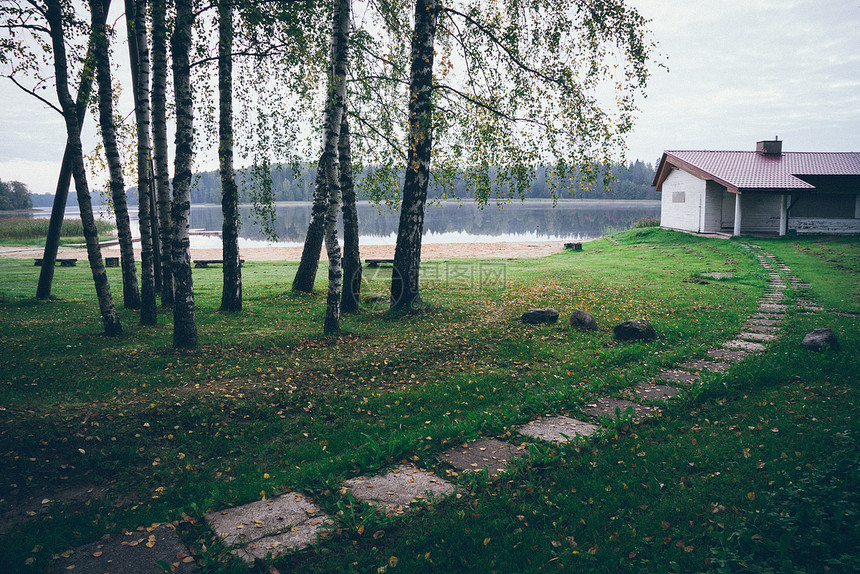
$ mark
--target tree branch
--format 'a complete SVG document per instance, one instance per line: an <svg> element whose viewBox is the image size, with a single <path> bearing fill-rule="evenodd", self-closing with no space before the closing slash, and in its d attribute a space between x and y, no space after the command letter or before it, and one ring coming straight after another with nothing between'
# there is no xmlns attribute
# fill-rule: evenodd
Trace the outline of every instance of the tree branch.
<svg viewBox="0 0 860 574"><path fill-rule="evenodd" d="M26 93L36 98L58 113L63 114L62 110L53 103L47 100L41 96L33 90L26 87L21 84L11 75L7 75L3 76L6 77L11 81L19 88Z"/></svg>

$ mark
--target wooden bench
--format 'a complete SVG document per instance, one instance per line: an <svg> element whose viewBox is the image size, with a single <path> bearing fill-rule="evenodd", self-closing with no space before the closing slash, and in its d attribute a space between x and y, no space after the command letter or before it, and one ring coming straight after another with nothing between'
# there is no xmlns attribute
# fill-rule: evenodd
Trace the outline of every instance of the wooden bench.
<svg viewBox="0 0 860 574"><path fill-rule="evenodd" d="M116 256L110 256L104 258L106 268L107 267L119 267L120 262L120 258Z"/></svg>
<svg viewBox="0 0 860 574"><path fill-rule="evenodd" d="M394 264L394 259L366 259L367 267L377 267L381 264Z"/></svg>
<svg viewBox="0 0 860 574"><path fill-rule="evenodd" d="M218 264L223 265L223 259L215 259L211 260L194 260L194 268L208 268L209 265ZM244 263L245 259L240 259L240 265Z"/></svg>
<svg viewBox="0 0 860 574"><path fill-rule="evenodd" d="M565 243L564 246L567 249L572 249L575 251L581 251L582 249L582 243L576 242L573 242L569 243Z"/></svg>
<svg viewBox="0 0 860 574"><path fill-rule="evenodd" d="M67 267L76 266L77 259L71 258L57 258L56 261L58 263L63 267ZM41 267L43 262L43 258L35 258L34 261L34 266L38 266Z"/></svg>

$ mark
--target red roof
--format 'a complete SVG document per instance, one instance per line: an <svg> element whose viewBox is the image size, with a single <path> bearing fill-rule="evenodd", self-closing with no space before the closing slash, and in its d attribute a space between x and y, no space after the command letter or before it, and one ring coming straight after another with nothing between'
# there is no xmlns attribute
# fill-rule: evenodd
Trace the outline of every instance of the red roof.
<svg viewBox="0 0 860 574"><path fill-rule="evenodd" d="M751 151L665 151L661 160L653 183L659 191L669 171L667 167L672 166L682 169L703 178L716 181L734 192L751 191L804 190L815 189L812 185L796 176L860 176L860 152L788 152L770 155Z"/></svg>

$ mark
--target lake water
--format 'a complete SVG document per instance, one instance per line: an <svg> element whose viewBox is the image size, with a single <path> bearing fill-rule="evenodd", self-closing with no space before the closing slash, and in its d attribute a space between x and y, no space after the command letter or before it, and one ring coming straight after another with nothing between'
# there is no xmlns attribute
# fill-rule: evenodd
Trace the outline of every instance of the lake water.
<svg viewBox="0 0 860 574"><path fill-rule="evenodd" d="M481 208L473 203L444 202L427 206L424 233L424 243L582 240L601 236L614 231L628 228L638 219L659 216L660 205L658 201L576 200L560 201L553 208L552 201L531 201L503 204L501 208L494 204ZM358 210L361 245L395 245L399 216L397 211L359 201ZM276 204L275 230L278 236L276 244L286 246L303 244L310 216L311 203L285 202ZM192 205L191 228L219 232L222 224L220 205ZM245 205L240 208L242 221L240 246L249 247L270 245L251 217L251 206ZM218 236L194 235L192 239L194 248L220 247ZM36 217L50 217L50 208L40 208L31 213ZM66 217L80 217L76 207L66 211ZM131 212L132 219L136 220L137 212Z"/></svg>

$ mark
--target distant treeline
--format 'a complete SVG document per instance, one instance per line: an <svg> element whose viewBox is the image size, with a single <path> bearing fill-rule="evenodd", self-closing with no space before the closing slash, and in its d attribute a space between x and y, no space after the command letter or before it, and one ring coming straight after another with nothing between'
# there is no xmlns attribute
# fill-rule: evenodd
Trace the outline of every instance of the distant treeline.
<svg viewBox="0 0 860 574"><path fill-rule="evenodd" d="M614 180L608 189L604 188L601 180L591 187L580 185L578 177L567 178L564 182L556 183L558 198L575 198L645 200L656 200L661 198L651 186L654 175L653 164L637 160L626 165L613 165L612 170ZM275 201L312 201L316 171L316 164L304 164L297 166L279 165L271 169L271 188ZM219 204L221 200L220 176L218 170L197 173L192 181L191 200L193 204ZM539 167L525 198L552 198L553 181L547 182L546 168ZM251 203L254 191L260 187L248 169L237 170L237 182L240 187L240 203ZM53 194L33 194L33 207L52 206ZM463 180L455 179L453 186L453 195L459 197L469 197ZM432 199L441 197L445 190L437 186L428 190L428 197ZM129 204L137 204L136 187L128 189ZM69 193L68 205L77 205L75 194ZM362 175L356 179L359 190ZM100 203L98 196L94 195L94 203Z"/></svg>

